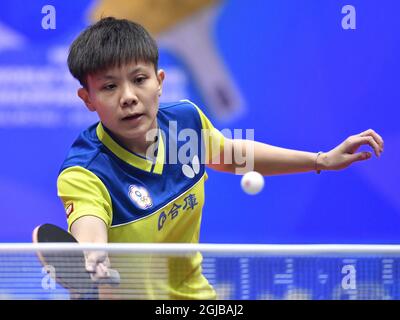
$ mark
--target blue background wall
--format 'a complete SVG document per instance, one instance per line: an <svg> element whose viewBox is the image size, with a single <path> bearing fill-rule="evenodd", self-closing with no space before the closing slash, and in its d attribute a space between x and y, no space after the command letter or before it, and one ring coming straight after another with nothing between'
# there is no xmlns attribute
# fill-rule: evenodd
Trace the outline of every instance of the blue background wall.
<svg viewBox="0 0 400 320"><path fill-rule="evenodd" d="M328 151L350 135L372 128L385 138L385 152L381 158L359 163L343 171L266 177L265 189L258 196L248 196L240 190L240 177L209 171L201 237L201 242L239 243L400 243L400 173L398 167L400 160L399 61L400 3L394 0L372 1L305 0L241 1L224 1L211 35L245 102L244 112L233 120L223 121L213 117L212 107L207 105L187 66L171 50L161 47L160 65L168 71L181 71L187 80L170 86L170 90L180 92L200 105L218 128L254 128L256 140L283 147L308 151ZM4 1L0 13L0 142L1 146L0 169L0 242L30 242L31 230L39 223L50 222L66 227L64 210L56 194L56 180L59 167L70 145L81 130L96 120L74 96L77 84L68 74L65 64L65 52L70 42L88 22L87 15L92 1L18 1ZM41 7L50 3L57 9L57 26L55 30L44 30L41 26ZM357 9L357 30L343 30L341 8L349 3ZM34 78L17 74L20 69L34 68ZM33 92L58 92L56 97L34 97ZM43 80L39 73L47 71L56 78L52 81ZM4 45L11 33L14 45ZM9 92L19 93L11 100Z"/></svg>

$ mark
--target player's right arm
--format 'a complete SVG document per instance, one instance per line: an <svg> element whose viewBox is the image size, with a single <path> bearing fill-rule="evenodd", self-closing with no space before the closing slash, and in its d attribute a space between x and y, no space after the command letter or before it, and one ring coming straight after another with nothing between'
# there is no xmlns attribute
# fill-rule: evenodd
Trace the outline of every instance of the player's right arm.
<svg viewBox="0 0 400 320"><path fill-rule="evenodd" d="M65 169L60 175L57 182L58 194L62 201L67 214L68 228L74 237L81 243L107 243L108 239L108 227L110 226L112 217L111 202L110 196L106 188L100 179L90 171L80 166L76 166ZM92 272L92 279L107 277L110 263L106 252L94 251L86 252L86 269L90 272Z"/></svg>
<svg viewBox="0 0 400 320"><path fill-rule="evenodd" d="M103 220L95 216L91 216L82 216L73 223L70 229L72 234L77 240L80 243L107 243L108 238L107 227ZM109 276L108 269L110 266L110 262L106 251L90 251L85 253L86 263L86 270L92 273L93 280L100 278L104 278Z"/></svg>

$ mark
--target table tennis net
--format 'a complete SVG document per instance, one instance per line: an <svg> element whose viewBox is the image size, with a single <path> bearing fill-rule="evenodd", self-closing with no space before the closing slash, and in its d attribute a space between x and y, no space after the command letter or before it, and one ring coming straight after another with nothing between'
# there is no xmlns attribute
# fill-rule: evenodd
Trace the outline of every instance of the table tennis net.
<svg viewBox="0 0 400 320"><path fill-rule="evenodd" d="M294 299L321 300L389 300L400 299L400 246L371 245L210 245L168 244L115 244L101 245L53 244L0 244L0 299L142 299L192 299L196 298L229 300ZM75 265L80 262L74 257L83 250L102 250L107 251L111 261L111 266L119 272L121 283L117 286L101 285L98 293L91 292L92 288L83 282L88 274L76 272L83 267ZM50 264L43 265L37 255L38 251L50 253L57 262L63 262L62 270ZM69 282L77 285L75 291L66 289L57 277L58 272L63 277L72 277ZM197 272L201 272L207 281L199 281ZM202 268L193 269L197 262Z"/></svg>

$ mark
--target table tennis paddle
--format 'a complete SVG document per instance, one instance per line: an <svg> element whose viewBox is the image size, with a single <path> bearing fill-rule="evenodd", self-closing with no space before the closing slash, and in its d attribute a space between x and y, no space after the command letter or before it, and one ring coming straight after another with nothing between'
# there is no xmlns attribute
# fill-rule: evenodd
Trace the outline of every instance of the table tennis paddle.
<svg viewBox="0 0 400 320"><path fill-rule="evenodd" d="M39 259L44 266L52 266L55 271L55 281L71 292L71 298L80 299L98 299L98 285L118 285L120 281L118 270L108 269L110 277L94 281L85 267L85 256L83 251L54 252L54 251L37 252ZM34 229L32 236L34 243L77 243L78 241L69 233L60 227L50 224L42 224Z"/></svg>

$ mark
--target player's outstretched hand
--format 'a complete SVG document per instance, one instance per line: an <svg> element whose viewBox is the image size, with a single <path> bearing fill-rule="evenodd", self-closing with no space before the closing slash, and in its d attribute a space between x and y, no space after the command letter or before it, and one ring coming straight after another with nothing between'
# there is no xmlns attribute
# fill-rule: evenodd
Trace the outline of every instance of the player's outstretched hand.
<svg viewBox="0 0 400 320"><path fill-rule="evenodd" d="M371 152L357 152L360 146L365 145L369 145L373 150L376 156L380 157L384 147L384 142L381 136L371 129L369 129L361 133L349 137L343 142L335 148L326 153L323 154L319 157L317 167L323 170L338 170L346 168L354 162L367 160L371 158Z"/></svg>
<svg viewBox="0 0 400 320"><path fill-rule="evenodd" d="M98 281L110 277L109 269L110 267L110 261L108 257L107 252L101 251L91 251L85 253L86 265L86 269L90 274L93 281Z"/></svg>

